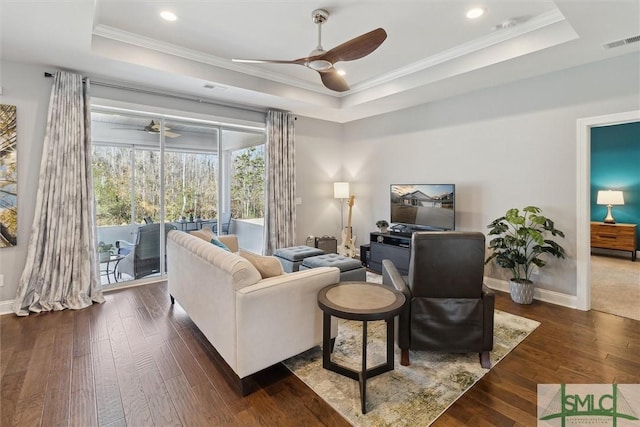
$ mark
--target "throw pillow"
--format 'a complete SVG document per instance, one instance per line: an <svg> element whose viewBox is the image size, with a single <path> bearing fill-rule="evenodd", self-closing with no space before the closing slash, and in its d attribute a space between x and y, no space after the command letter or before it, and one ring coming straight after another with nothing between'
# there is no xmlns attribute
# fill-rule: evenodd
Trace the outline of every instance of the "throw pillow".
<svg viewBox="0 0 640 427"><path fill-rule="evenodd" d="M211 229L206 228L202 228L204 229L190 231L190 234L200 238L206 241L210 241L212 238L216 238L215 234L213 233Z"/></svg>
<svg viewBox="0 0 640 427"><path fill-rule="evenodd" d="M260 273L263 279L274 277L284 274L284 272L281 263L275 257L269 256L262 256L251 252L240 250L239 255L248 260Z"/></svg>
<svg viewBox="0 0 640 427"><path fill-rule="evenodd" d="M210 243L214 244L214 245L219 247L229 252L231 252L231 250L223 243L217 239L214 238L210 240Z"/></svg>

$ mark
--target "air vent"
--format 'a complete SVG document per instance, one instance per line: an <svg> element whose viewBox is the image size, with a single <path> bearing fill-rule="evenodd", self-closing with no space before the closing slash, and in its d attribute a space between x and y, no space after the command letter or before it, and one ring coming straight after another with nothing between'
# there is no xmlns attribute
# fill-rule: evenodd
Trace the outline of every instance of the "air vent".
<svg viewBox="0 0 640 427"><path fill-rule="evenodd" d="M603 44L603 48L608 49L610 49L630 44L638 42L640 42L640 35L636 35L631 37L611 42Z"/></svg>

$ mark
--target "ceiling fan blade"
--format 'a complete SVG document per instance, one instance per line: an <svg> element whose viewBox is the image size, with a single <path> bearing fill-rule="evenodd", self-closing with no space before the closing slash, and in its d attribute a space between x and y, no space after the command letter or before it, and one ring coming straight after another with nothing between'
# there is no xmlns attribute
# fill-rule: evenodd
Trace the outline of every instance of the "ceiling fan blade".
<svg viewBox="0 0 640 427"><path fill-rule="evenodd" d="M349 90L349 86L341 75L337 71L334 67L330 69L325 71L318 71L322 80L323 84L328 88L335 91L339 92L343 92Z"/></svg>
<svg viewBox="0 0 640 427"><path fill-rule="evenodd" d="M359 59L371 53L378 48L387 37L387 34L384 29L378 28L348 41L326 52L321 58L335 64L336 62L343 61L349 61Z"/></svg>
<svg viewBox="0 0 640 427"><path fill-rule="evenodd" d="M293 60L279 60L257 59L232 59L232 62L243 63L264 63L287 64L295 64L304 65L310 58L300 58Z"/></svg>

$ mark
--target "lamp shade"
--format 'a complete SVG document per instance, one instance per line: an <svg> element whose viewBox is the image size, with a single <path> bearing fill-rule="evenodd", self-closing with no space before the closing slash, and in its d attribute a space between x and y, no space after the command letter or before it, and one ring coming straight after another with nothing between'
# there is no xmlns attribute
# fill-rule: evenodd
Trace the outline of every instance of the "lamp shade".
<svg viewBox="0 0 640 427"><path fill-rule="evenodd" d="M334 182L334 198L336 198L345 199L350 197L350 187L349 182Z"/></svg>
<svg viewBox="0 0 640 427"><path fill-rule="evenodd" d="M602 205L624 205L623 191L606 190L602 190L598 191L597 198L597 204Z"/></svg>

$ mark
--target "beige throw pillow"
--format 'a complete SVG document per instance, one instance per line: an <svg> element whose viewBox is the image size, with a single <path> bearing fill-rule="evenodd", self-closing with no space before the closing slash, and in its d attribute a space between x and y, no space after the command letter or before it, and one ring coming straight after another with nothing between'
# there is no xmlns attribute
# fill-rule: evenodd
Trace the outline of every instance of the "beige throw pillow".
<svg viewBox="0 0 640 427"><path fill-rule="evenodd" d="M204 229L190 231L190 235L191 234L204 240L208 242L210 242L211 239L216 237L212 230L207 228L202 228Z"/></svg>
<svg viewBox="0 0 640 427"><path fill-rule="evenodd" d="M240 250L238 254L248 260L260 273L263 279L274 277L281 275L284 273L281 263L274 256L262 256L248 251Z"/></svg>

